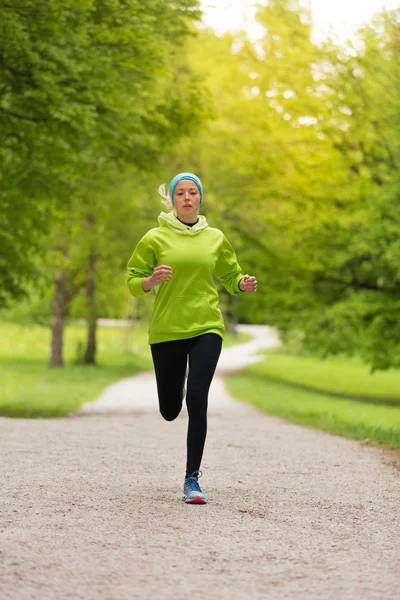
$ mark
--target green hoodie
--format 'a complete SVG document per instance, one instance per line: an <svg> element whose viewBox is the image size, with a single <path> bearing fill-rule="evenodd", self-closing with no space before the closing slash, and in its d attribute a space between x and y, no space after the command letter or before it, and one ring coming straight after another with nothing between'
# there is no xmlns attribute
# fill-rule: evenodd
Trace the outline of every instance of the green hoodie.
<svg viewBox="0 0 400 600"><path fill-rule="evenodd" d="M132 296L140 296L146 293L142 287L142 280L152 274L154 268L159 265L169 265L172 269L172 279L158 285L149 331L149 344L195 337L205 333L215 333L223 337L225 329L222 315L219 306L219 297L213 278L213 272L231 295L240 292L238 285L243 276L233 248L219 229L209 227L204 216L199 216L198 222L191 227L184 224L172 213L161 213L158 219L159 226L148 231L138 243L128 264L128 286Z"/></svg>

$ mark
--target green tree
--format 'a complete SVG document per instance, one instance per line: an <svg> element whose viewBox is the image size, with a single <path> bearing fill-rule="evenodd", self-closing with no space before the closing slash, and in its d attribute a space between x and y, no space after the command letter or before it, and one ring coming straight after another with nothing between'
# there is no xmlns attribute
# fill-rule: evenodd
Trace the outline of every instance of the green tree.
<svg viewBox="0 0 400 600"><path fill-rule="evenodd" d="M318 249L318 255L304 276L309 286L309 300L316 306L306 323L306 344L312 351L324 354L335 353L359 354L377 370L400 366L399 280L400 184L399 170L400 152L398 133L400 126L400 70L399 66L400 10L389 13L383 13L369 26L360 31L355 44L349 44L341 50L327 46L327 68L324 82L326 86L330 111L321 122L321 131L330 141L343 162L347 178L330 209L330 219L309 232L309 243Z"/></svg>
<svg viewBox="0 0 400 600"><path fill-rule="evenodd" d="M16 3L7 0L0 5L0 20L2 24L0 78L0 306L23 293L25 282L35 277L35 263L28 257L39 251L41 236L49 230L54 212L63 210L79 184L79 178L91 168L94 156L119 164L133 163L140 167L149 166L157 155L160 132L169 128L168 114L164 114L166 89L162 90L160 103L159 88L168 78L166 59L182 42L190 30L188 23L199 16L198 2L194 0L178 0L172 3L165 0L83 0L26 0Z"/></svg>

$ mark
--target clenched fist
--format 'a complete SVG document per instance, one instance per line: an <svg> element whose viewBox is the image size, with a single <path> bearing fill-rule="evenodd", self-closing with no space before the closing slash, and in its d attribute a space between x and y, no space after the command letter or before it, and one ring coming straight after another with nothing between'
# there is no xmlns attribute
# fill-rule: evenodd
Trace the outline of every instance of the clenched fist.
<svg viewBox="0 0 400 600"><path fill-rule="evenodd" d="M246 274L240 281L239 283L239 287L241 291L247 291L245 292L255 293L257 290L257 281L256 277Z"/></svg>
<svg viewBox="0 0 400 600"><path fill-rule="evenodd" d="M161 283L166 282L170 280L172 276L172 270L170 266L164 265L160 265L155 267L151 276L146 278L142 280L142 287L144 291L148 291L152 288Z"/></svg>

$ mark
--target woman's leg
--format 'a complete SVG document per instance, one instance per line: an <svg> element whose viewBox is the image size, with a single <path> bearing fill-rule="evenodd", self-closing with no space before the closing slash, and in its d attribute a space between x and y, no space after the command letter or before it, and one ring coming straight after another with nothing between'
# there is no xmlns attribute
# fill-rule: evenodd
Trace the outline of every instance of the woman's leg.
<svg viewBox="0 0 400 600"><path fill-rule="evenodd" d="M189 371L186 400L189 417L187 440L187 454L186 477L199 470L204 448L207 430L207 419L208 393L221 351L222 339L219 335L211 333L190 339L191 345L189 351Z"/></svg>
<svg viewBox="0 0 400 600"><path fill-rule="evenodd" d="M151 345L151 349L157 384L160 412L164 419L171 421L177 418L182 408L183 396L183 387L187 362L188 346L188 340L175 340L177 341L164 342Z"/></svg>

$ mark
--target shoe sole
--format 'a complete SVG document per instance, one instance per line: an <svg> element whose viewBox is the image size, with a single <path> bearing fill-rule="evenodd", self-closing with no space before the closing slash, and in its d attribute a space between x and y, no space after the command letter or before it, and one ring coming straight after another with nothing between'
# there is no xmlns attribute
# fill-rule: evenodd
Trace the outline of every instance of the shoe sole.
<svg viewBox="0 0 400 600"><path fill-rule="evenodd" d="M186 499L186 497L183 497L182 499L185 503L190 504L205 504L208 502L203 498L202 498L199 496L195 496L194 498L190 499Z"/></svg>

